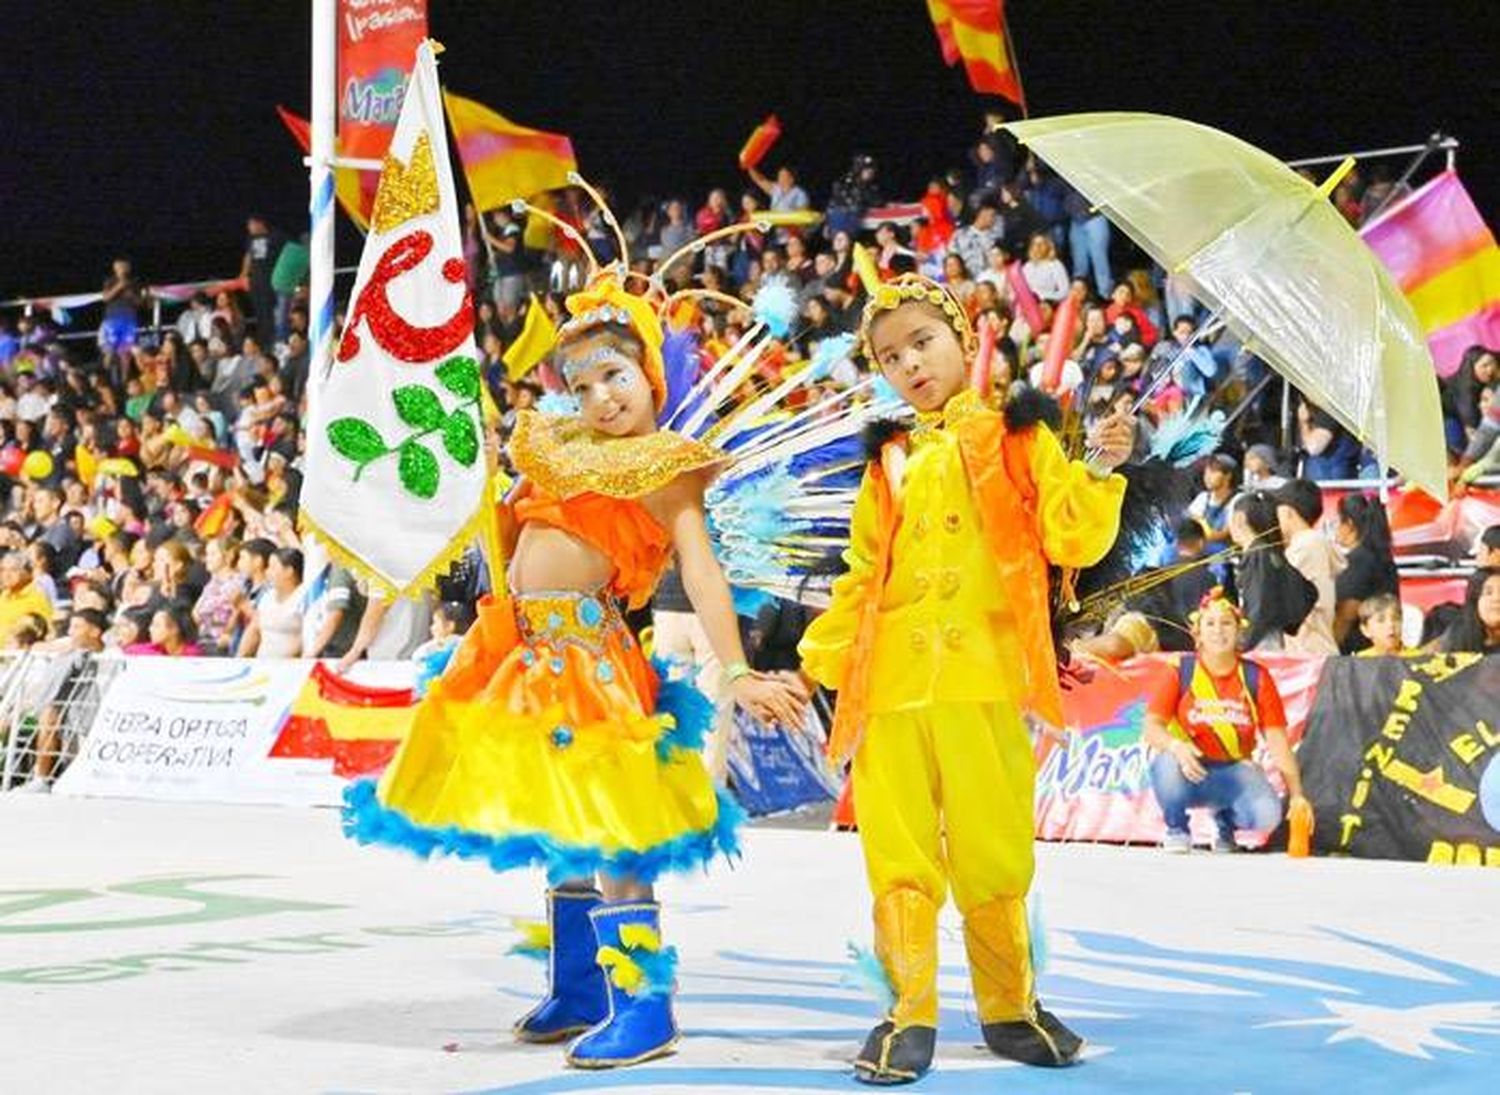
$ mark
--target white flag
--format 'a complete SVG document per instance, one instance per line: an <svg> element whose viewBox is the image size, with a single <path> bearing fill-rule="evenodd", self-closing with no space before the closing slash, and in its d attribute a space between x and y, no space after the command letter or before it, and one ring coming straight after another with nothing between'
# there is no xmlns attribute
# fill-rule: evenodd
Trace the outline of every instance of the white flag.
<svg viewBox="0 0 1500 1095"><path fill-rule="evenodd" d="M312 377L302 509L303 526L330 545L336 555L387 594L412 594L430 586L471 541L479 522L487 472L482 447L481 378L473 334L473 303L467 288L460 223L432 42L421 44L383 171L344 329L327 373Z"/></svg>

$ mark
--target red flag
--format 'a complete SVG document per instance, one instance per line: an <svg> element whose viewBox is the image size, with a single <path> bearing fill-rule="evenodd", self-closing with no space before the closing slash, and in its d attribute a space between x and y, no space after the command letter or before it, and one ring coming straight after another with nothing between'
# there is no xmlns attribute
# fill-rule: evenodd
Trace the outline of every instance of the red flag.
<svg viewBox="0 0 1500 1095"><path fill-rule="evenodd" d="M361 231L367 231L370 204L364 202L361 189L360 172L349 168L335 168L335 191L341 207ZM278 103L276 110L283 123L305 153L309 153L311 148L310 123Z"/></svg>

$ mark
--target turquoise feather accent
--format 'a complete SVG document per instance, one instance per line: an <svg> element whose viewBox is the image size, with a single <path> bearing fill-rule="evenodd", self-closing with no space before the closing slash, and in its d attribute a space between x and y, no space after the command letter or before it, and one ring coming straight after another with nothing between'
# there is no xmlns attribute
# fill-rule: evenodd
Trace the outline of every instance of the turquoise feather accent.
<svg viewBox="0 0 1500 1095"><path fill-rule="evenodd" d="M1178 467L1187 466L1199 458L1213 453L1217 449L1225 427L1225 415L1221 412L1215 411L1201 417L1194 416L1193 408L1170 415L1161 422L1152 440L1150 456Z"/></svg>
<svg viewBox="0 0 1500 1095"><path fill-rule="evenodd" d="M850 941L846 944L848 957L853 961L853 968L844 974L840 982L846 986L863 991L879 1003L883 1012L888 1012L895 1006L896 994L882 963L874 953Z"/></svg>
<svg viewBox="0 0 1500 1095"><path fill-rule="evenodd" d="M1050 956L1050 952L1040 893L1037 889L1033 888L1028 896L1027 911L1030 958L1034 975L1039 975L1046 970Z"/></svg>
<svg viewBox="0 0 1500 1095"><path fill-rule="evenodd" d="M775 280L763 284L753 297L752 308L756 317L776 339L785 339L801 311L796 295L785 281Z"/></svg>
<svg viewBox="0 0 1500 1095"><path fill-rule="evenodd" d="M496 872L535 864L544 867L551 885L601 872L613 877L630 877L643 883L654 881L660 874L703 866L716 856L735 857L739 852L738 829L747 817L743 809L725 790L717 791L717 818L710 828L689 832L648 849L615 851L561 844L544 832L495 836L463 830L453 826L435 828L419 824L378 801L375 780L360 780L345 787L342 823L345 835L361 844L383 844L404 848L425 859L438 854L485 861Z"/></svg>

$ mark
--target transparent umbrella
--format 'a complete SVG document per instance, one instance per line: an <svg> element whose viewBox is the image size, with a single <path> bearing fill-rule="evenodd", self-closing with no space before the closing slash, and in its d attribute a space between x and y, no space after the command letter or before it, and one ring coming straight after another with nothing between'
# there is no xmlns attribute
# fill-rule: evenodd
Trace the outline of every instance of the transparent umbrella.
<svg viewBox="0 0 1500 1095"><path fill-rule="evenodd" d="M1412 308L1378 260L1326 198L1339 174L1317 187L1268 153L1220 131L1172 117L1139 113L1089 113L1010 123L1007 128L1212 309L1255 352L1410 480L1441 499L1447 496L1446 460L1434 365Z"/></svg>

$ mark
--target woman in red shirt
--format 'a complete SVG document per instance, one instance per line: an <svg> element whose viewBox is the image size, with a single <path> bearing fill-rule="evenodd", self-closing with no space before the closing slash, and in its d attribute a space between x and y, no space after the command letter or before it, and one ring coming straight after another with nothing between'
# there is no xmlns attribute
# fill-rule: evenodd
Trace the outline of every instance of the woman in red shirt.
<svg viewBox="0 0 1500 1095"><path fill-rule="evenodd" d="M1238 646L1243 620L1238 607L1217 587L1205 595L1193 620L1196 654L1188 656L1148 704L1143 739L1156 753L1151 766L1152 785L1167 824L1162 846L1169 852L1187 852L1191 845L1186 811L1197 806L1212 810L1218 832L1212 846L1215 852L1233 852L1235 829L1272 830L1282 821L1282 807L1274 788L1252 756L1258 738L1263 739L1289 790L1289 805L1306 807L1298 765L1286 735L1286 720L1281 699L1268 671L1240 656Z"/></svg>

